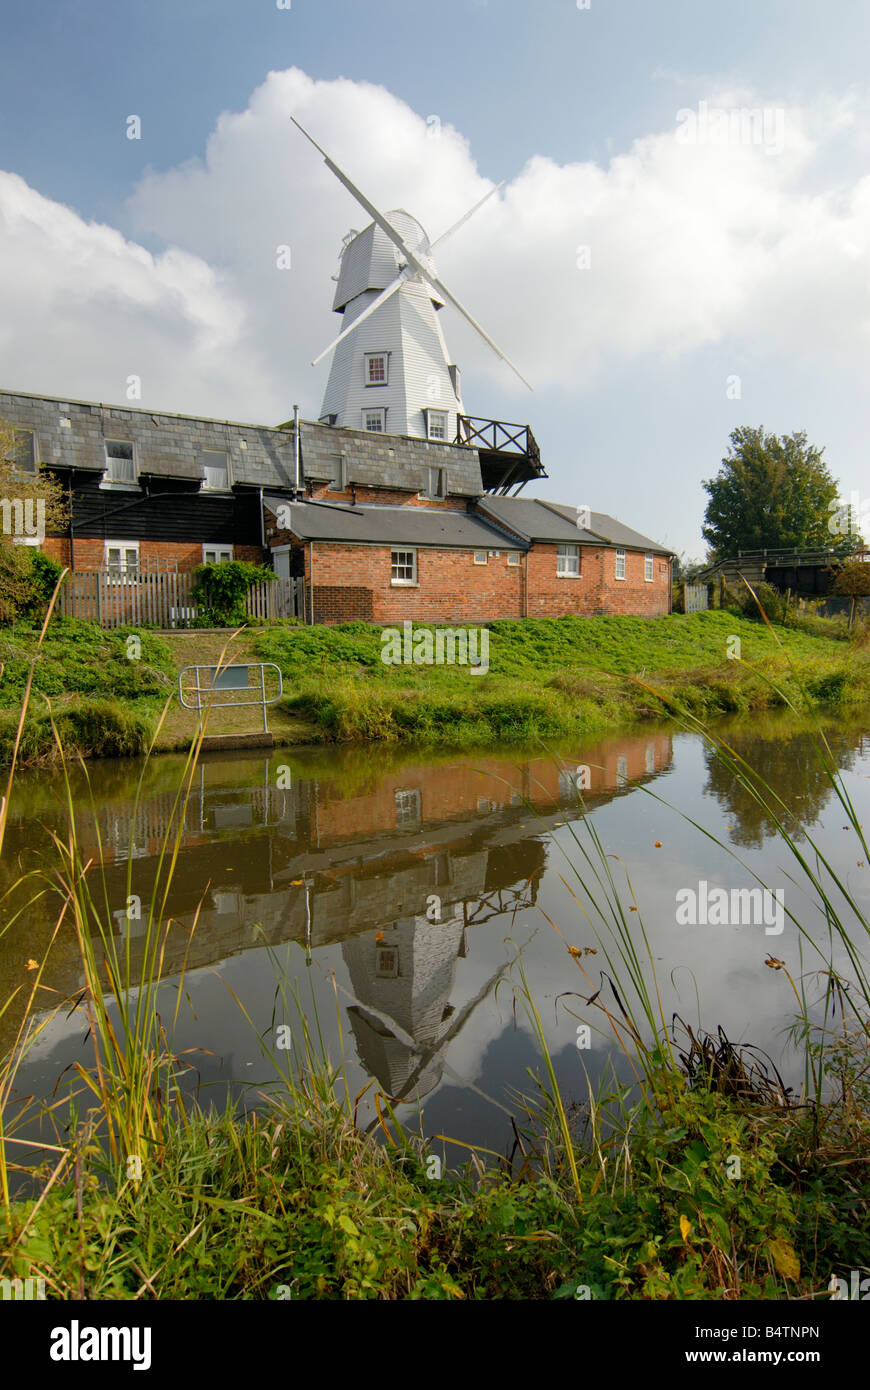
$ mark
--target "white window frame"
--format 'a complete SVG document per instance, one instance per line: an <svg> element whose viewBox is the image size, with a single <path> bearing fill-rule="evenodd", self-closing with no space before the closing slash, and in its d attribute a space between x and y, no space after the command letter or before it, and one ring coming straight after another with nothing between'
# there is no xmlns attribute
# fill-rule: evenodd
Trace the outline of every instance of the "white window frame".
<svg viewBox="0 0 870 1390"><path fill-rule="evenodd" d="M488 562L488 554L485 550L473 551L473 561L474 565L486 565Z"/></svg>
<svg viewBox="0 0 870 1390"><path fill-rule="evenodd" d="M626 551L618 548L615 552L615 567L614 576L616 580L624 581L626 578Z"/></svg>
<svg viewBox="0 0 870 1390"><path fill-rule="evenodd" d="M6 461L12 464L19 472L31 477L39 474L39 465L37 435L35 428L14 426L13 433L15 442L12 455ZM22 463L19 455L25 451L29 453L29 459L28 463ZM26 442L21 436L28 436Z"/></svg>
<svg viewBox="0 0 870 1390"><path fill-rule="evenodd" d="M559 543L557 547L557 558L556 571L557 577L574 578L581 578L581 546L576 543ZM568 561L576 561L576 569L569 567Z"/></svg>
<svg viewBox="0 0 870 1390"><path fill-rule="evenodd" d="M426 420L426 428L427 438L439 442L448 442L449 420L449 411L445 410L427 408L425 412ZM433 433L433 424L437 416L443 423L443 434L438 434Z"/></svg>
<svg viewBox="0 0 870 1390"><path fill-rule="evenodd" d="M217 545L204 543L202 547L202 564L215 563L225 563L234 561L234 549L233 545ZM210 562L207 557L208 552L220 557Z"/></svg>
<svg viewBox="0 0 870 1390"><path fill-rule="evenodd" d="M417 549L412 547L392 547L391 552L391 585L395 587L418 587L418 570ZM403 578L395 577L394 571L398 568L406 569L411 568L412 578ZM411 556L410 566L406 561L396 561L397 556Z"/></svg>
<svg viewBox="0 0 870 1390"><path fill-rule="evenodd" d="M394 789L394 804L396 812L396 829L418 827L421 823L422 814L421 793L419 788L405 789Z"/></svg>
<svg viewBox="0 0 870 1390"><path fill-rule="evenodd" d="M645 582L654 582L654 555L647 553L644 558L644 578Z"/></svg>
<svg viewBox="0 0 870 1390"><path fill-rule="evenodd" d="M519 567L521 563L521 557L519 552L507 552L507 565L510 567Z"/></svg>
<svg viewBox="0 0 870 1390"><path fill-rule="evenodd" d="M136 446L134 440L113 438L104 438L104 448L105 468L103 474L101 486L111 488L139 490ZM130 448L131 454L130 460L132 477L126 478L118 478L112 476L113 463L121 461L110 458L109 449L113 445L122 445Z"/></svg>
<svg viewBox="0 0 870 1390"><path fill-rule="evenodd" d="M127 582L132 578L138 579L140 572L140 542L128 540L105 540L104 545L104 565L108 581L112 583ZM121 561L117 572L113 572L110 567L110 553L113 549L126 553L125 558ZM129 561L126 557L131 551L135 554L135 569L128 570Z"/></svg>
<svg viewBox="0 0 870 1390"><path fill-rule="evenodd" d="M390 375L390 351L383 350L364 354L364 374L366 387L378 388L388 386ZM373 361L383 359L384 367L384 380L371 380L371 368Z"/></svg>
<svg viewBox="0 0 870 1390"><path fill-rule="evenodd" d="M230 457L228 451L216 450L202 450L198 458L203 468L204 474L200 490L206 492L227 493L231 491ZM216 472L217 470L206 462L206 455L220 456L226 459L226 480L224 484L217 486L209 482L209 470Z"/></svg>
<svg viewBox="0 0 870 1390"><path fill-rule="evenodd" d="M364 432L375 433L386 433L386 408L382 407L377 407L373 408L364 408L362 412ZM380 417L380 427L377 429L372 429L368 423L368 417L376 415Z"/></svg>
<svg viewBox="0 0 870 1390"><path fill-rule="evenodd" d="M422 495L431 500L445 500L447 493L447 486L446 473L443 466L428 466L427 471L427 481L426 490Z"/></svg>

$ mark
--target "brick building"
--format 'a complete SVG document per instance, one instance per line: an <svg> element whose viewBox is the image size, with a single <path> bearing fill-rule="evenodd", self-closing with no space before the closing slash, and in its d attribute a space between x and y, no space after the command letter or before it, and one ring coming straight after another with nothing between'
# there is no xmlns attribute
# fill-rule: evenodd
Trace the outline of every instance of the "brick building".
<svg viewBox="0 0 870 1390"><path fill-rule="evenodd" d="M78 573L99 573L135 584L154 572L188 573L201 563L243 559L271 564L281 577L304 580L302 612L308 621L333 622L354 619L390 624L404 620L457 623L569 614L624 613L651 616L670 611L671 555L664 547L606 515L508 494L545 474L529 427L460 417L455 442L307 422L271 427L0 391L0 414L17 432L16 461L24 474L44 467L64 482L71 517L65 534L45 536L42 549Z"/></svg>

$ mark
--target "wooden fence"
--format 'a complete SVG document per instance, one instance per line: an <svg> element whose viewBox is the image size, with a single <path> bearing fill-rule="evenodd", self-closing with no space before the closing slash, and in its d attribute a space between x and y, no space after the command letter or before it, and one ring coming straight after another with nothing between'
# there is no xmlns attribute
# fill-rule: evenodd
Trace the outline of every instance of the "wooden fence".
<svg viewBox="0 0 870 1390"><path fill-rule="evenodd" d="M105 628L146 625L164 629L190 627L201 611L192 598L193 576L188 573L157 572L120 575L99 571L74 571L67 576L58 599L61 615L94 621ZM251 587L245 601L246 612L252 621L297 617L305 619L304 581L300 579L277 578Z"/></svg>

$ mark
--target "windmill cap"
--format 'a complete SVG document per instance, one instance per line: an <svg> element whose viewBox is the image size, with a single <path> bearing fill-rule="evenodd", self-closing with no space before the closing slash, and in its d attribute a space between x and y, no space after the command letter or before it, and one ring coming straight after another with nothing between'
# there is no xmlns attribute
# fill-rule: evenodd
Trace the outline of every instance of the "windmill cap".
<svg viewBox="0 0 870 1390"><path fill-rule="evenodd" d="M351 237L345 238L333 307L334 311L342 311L351 300L368 290L378 291L384 289L394 281L404 260L400 250L377 224L372 223ZM411 251L425 264L431 265L433 275L436 269L429 256L429 239L420 222L403 209L394 209L385 214L388 220ZM435 296L435 302L441 305L441 299Z"/></svg>

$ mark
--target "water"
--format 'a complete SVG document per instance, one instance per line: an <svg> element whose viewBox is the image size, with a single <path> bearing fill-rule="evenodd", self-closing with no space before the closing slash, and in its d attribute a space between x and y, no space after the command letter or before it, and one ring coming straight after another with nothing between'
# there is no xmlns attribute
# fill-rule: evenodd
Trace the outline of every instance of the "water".
<svg viewBox="0 0 870 1390"><path fill-rule="evenodd" d="M785 961L796 980L802 969L798 930L788 918L728 925L678 923L678 892L752 887L754 870L824 945L827 932L771 822L696 736L657 726L552 751L420 755L373 749L206 756L196 773L168 908L174 920L167 948L161 1011L168 1022L183 989L173 1047L194 1068L200 1102L222 1104L228 1091L252 1104L274 1078L256 1033L276 1044L281 1024L298 1033L298 1019L276 986L276 960L297 988L309 1019L317 1015L332 1060L343 1057L352 1096L375 1079L358 1106L361 1125L376 1124L375 1091L393 1098L399 1116L429 1137L441 1134L503 1152L510 1147L517 1090L530 1092L541 1064L530 1026L511 989L519 948L566 1100L581 1100L609 1062L624 1076L625 1063L602 1014L582 1001L594 991L614 1010L604 952L578 902L578 843L590 847L577 796L578 782L626 909L647 974L654 967L665 1011L767 1051L790 1084L799 1085L802 1069L786 1038L795 1000L784 974L764 967L769 954ZM168 756L147 766L139 810L134 807L140 763L96 763L75 779L81 837L90 855L103 843L107 903L119 934L125 932L129 893L147 904L184 760ZM870 910L870 869L803 731L771 717L761 726L733 725L732 746L773 784L846 880L863 912ZM47 829L65 832L59 777L53 772L21 775L13 798L2 885L49 854ZM91 1062L80 1014L56 1018L18 1073L18 1092L46 1097L73 1061ZM56 919L44 902L30 908L0 940L0 990L30 983L27 961L41 957ZM828 730L832 751L863 824L870 825L870 742L865 727ZM61 928L44 978L46 1007L82 985L73 930ZM19 998L0 1021L0 1051L8 1048L20 1017ZM134 956L142 934L133 903L130 927ZM720 848L686 820L692 819L724 842ZM822 965L804 946L804 972ZM588 1049L578 1031L584 1022L593 1025ZM579 950L588 982L566 946ZM822 990L808 979L811 999Z"/></svg>

